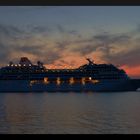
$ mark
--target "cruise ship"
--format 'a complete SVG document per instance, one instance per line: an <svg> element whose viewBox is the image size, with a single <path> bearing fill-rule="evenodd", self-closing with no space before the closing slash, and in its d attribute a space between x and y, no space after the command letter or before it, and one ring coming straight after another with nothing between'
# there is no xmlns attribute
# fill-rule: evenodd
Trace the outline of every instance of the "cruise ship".
<svg viewBox="0 0 140 140"><path fill-rule="evenodd" d="M140 89L140 79L131 79L126 73L123 69L118 68L112 64L98 64L94 63L91 59L87 58L88 63L74 69L49 69L44 66L42 62L38 61L37 64L32 64L30 60L26 57L22 57L17 65L12 62L8 62L10 63L6 66L0 68L0 92L67 92L72 91L81 92L85 92L89 91L94 92L99 92L130 91L136 91L139 87Z"/></svg>

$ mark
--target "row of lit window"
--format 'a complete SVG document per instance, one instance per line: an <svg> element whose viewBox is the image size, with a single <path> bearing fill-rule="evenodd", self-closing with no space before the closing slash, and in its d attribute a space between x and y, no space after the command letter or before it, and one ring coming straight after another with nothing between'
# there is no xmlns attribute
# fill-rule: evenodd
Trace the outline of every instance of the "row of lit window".
<svg viewBox="0 0 140 140"><path fill-rule="evenodd" d="M98 83L99 81L100 80L93 79L90 77L88 77L88 80L94 83ZM77 80L72 77L70 78L69 79L70 84L72 84L76 82ZM60 84L63 80L62 81L60 77L57 77L56 82L58 84ZM85 84L86 80L85 76L84 78L83 76L81 79L82 84ZM49 80L46 76L44 79L44 82L48 84L49 82Z"/></svg>
<svg viewBox="0 0 140 140"><path fill-rule="evenodd" d="M10 64L12 65L8 64L7 66L14 67L15 65L15 67L28 66L32 66L30 63L29 65L23 64L24 65L18 64Z"/></svg>
<svg viewBox="0 0 140 140"><path fill-rule="evenodd" d="M60 77L57 77L56 81L55 81L57 85L59 85L65 81L62 81ZM73 84L77 82L72 76L69 80L69 84ZM87 78L93 83L95 84L99 82L99 80L92 80L92 78L91 77ZM81 77L81 82L84 86L86 82L85 77L84 76L82 79ZM40 81L38 80L32 80L30 83L31 85L35 83L40 83ZM44 79L44 83L46 84L50 83L49 79L46 77Z"/></svg>

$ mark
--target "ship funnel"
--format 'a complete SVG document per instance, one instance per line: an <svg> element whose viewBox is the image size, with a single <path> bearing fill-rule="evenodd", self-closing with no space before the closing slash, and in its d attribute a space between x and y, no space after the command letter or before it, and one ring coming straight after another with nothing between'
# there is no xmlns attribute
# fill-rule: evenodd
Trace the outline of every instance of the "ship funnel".
<svg viewBox="0 0 140 140"><path fill-rule="evenodd" d="M26 57L21 57L19 64L28 66L33 64L31 62L27 57Z"/></svg>

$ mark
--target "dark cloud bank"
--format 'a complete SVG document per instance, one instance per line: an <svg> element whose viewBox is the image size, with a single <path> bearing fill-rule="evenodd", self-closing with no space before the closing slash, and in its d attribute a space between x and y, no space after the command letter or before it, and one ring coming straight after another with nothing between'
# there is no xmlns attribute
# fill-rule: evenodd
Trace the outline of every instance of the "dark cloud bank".
<svg viewBox="0 0 140 140"><path fill-rule="evenodd" d="M113 34L105 32L103 33L93 34L93 36L86 38L85 38L75 30L67 30L63 27L60 25L56 25L56 32L58 32L61 37L62 33L64 35L69 35L70 38L64 38L66 39L61 38L60 40L56 40L54 39L50 44L49 37L54 32L55 32L53 29L47 27L33 26L23 29L13 26L0 24L0 64L4 64L10 61L8 60L14 60L18 58L16 57L21 57L23 54L28 56L32 55L35 59L32 61L37 61L37 59L44 61L44 63L49 64L53 63L57 60L62 58L62 53L66 52L76 53L81 56L86 57L84 56L89 55L93 52L97 52L102 54L101 59L105 60L109 63L112 63L117 65L121 65L136 66L140 65L139 61L140 57L140 34L139 30L134 30L132 34L130 32L122 34ZM135 28L139 29L139 25ZM94 58L94 56L90 57Z"/></svg>

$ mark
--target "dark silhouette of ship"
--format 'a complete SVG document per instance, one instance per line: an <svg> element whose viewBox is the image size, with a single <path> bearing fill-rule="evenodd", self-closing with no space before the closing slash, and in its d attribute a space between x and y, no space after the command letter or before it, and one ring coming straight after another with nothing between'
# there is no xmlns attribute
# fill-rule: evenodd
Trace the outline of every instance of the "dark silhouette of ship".
<svg viewBox="0 0 140 140"><path fill-rule="evenodd" d="M93 91L97 92L114 91L134 91L140 88L140 79L131 79L126 73L123 69L120 69L115 66L111 64L98 64L94 63L91 59L87 58L88 63L77 68L73 69L48 69L44 66L42 62L38 61L37 64L32 64L30 60L26 57L22 57L17 65L12 62L9 62L8 66L2 67L0 70L0 92L46 92L65 91L63 92L72 91Z"/></svg>

